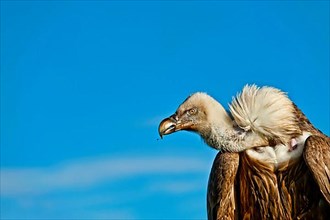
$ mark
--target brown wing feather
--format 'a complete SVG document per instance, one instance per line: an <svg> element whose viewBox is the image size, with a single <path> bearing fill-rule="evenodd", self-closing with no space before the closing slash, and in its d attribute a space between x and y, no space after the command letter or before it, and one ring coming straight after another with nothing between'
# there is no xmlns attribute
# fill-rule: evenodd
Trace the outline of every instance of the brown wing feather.
<svg viewBox="0 0 330 220"><path fill-rule="evenodd" d="M320 189L321 192L329 205L330 203L330 139L325 136L320 136L312 135L306 140L304 154L304 159Z"/></svg>
<svg viewBox="0 0 330 220"><path fill-rule="evenodd" d="M235 180L239 164L239 153L233 153L225 152L223 153L219 152L214 160L209 179L207 197L207 211L209 220L213 220L238 219L238 213L235 196Z"/></svg>
<svg viewBox="0 0 330 220"><path fill-rule="evenodd" d="M292 219L290 215L291 211L291 201L287 191L281 192L282 184L278 186L278 179L273 167L268 164L250 157L246 152L242 152L240 159L240 167L238 175L239 180L240 200L240 212L243 219L249 219L253 220L258 219L274 219L272 220L283 219L288 220Z"/></svg>

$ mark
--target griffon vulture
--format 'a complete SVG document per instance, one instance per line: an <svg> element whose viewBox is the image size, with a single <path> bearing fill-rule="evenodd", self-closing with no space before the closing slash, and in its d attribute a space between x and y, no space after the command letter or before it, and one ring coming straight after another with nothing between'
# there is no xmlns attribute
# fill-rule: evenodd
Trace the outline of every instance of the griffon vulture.
<svg viewBox="0 0 330 220"><path fill-rule="evenodd" d="M330 139L319 130L315 128L296 105L289 99L285 93L275 88L251 86L247 85L243 89L243 91L230 103L230 114L214 99L205 93L196 93L187 98L178 108L173 115L163 120L159 126L159 132L161 136L182 130L192 131L198 133L208 145L220 151L215 158L209 178L207 197L208 220L222 219L330 219Z"/></svg>

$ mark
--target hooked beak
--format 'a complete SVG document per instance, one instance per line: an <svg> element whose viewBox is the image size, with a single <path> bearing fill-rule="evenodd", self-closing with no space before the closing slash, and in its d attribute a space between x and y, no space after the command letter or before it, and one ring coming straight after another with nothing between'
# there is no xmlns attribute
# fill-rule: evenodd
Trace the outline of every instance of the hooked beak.
<svg viewBox="0 0 330 220"><path fill-rule="evenodd" d="M171 116L162 120L160 124L159 125L159 129L158 127L159 134L162 139L163 135L167 135L172 133L178 130L177 127L179 123L178 123L176 115L175 114Z"/></svg>

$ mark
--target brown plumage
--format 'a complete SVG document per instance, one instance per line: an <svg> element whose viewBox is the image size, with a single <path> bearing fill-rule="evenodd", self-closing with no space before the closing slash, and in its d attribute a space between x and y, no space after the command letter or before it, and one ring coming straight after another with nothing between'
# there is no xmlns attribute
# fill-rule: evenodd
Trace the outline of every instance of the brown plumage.
<svg viewBox="0 0 330 220"><path fill-rule="evenodd" d="M239 165L239 153L222 152L224 153L218 153L214 161L211 172L210 172L208 188L207 201L208 219L238 219L239 214L238 205L238 197L239 197L235 181Z"/></svg>
<svg viewBox="0 0 330 220"><path fill-rule="evenodd" d="M175 114L161 122L159 128L160 136L182 130L187 130L199 133L207 144L213 148L221 150L215 158L209 179L207 201L208 219L330 219L330 139L314 127L305 116L289 98L284 93L277 89L269 87L246 86L233 102L230 107L231 115L227 113L219 103L209 96L203 93L197 93L189 97L179 107Z"/></svg>

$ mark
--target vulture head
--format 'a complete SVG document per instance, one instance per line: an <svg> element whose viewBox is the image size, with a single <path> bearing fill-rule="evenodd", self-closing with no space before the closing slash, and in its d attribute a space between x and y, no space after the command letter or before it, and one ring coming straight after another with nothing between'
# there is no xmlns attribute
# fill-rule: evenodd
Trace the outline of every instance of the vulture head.
<svg viewBox="0 0 330 220"><path fill-rule="evenodd" d="M178 131L184 130L198 133L206 143L211 147L220 150L234 152L241 152L254 145L245 142L247 140L252 141L256 144L261 144L264 140L260 136L253 133L246 135L239 127L235 126L235 123L220 103L205 93L198 92L188 97L178 108L174 114L169 117L162 120L159 126L159 133L161 137Z"/></svg>
<svg viewBox="0 0 330 220"><path fill-rule="evenodd" d="M188 97L178 108L174 114L167 118L162 121L159 126L159 132L160 136L167 135L182 130L191 131L199 133L202 137L211 131L212 127L216 124L221 125L225 129L232 127L232 121L227 113L223 107L214 99L210 96L205 93L198 92Z"/></svg>

